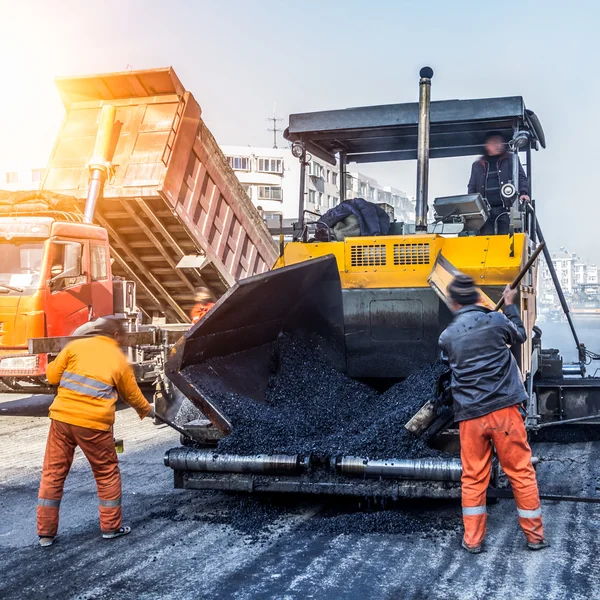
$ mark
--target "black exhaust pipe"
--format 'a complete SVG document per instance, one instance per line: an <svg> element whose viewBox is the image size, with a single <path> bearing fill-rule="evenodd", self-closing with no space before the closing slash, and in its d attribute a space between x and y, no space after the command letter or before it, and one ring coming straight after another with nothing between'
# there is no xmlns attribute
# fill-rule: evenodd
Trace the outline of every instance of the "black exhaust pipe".
<svg viewBox="0 0 600 600"><path fill-rule="evenodd" d="M428 194L429 164L430 134L430 112L431 90L431 80L433 76L433 70L429 67L423 67L420 72L419 97L418 141L417 156L417 176L416 205L415 209L416 215L416 232L427 232Z"/></svg>

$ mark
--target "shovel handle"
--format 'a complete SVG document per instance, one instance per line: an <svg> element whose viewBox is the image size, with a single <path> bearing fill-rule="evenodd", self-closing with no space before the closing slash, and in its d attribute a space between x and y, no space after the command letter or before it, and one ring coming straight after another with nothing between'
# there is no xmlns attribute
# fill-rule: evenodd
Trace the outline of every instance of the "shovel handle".
<svg viewBox="0 0 600 600"><path fill-rule="evenodd" d="M193 439L188 432L178 426L172 422L155 412L155 418L164 424L170 427L179 433L186 438Z"/></svg>
<svg viewBox="0 0 600 600"><path fill-rule="evenodd" d="M540 242L531 256L519 273L515 279L510 285L510 289L515 289L527 273L545 246L545 242ZM503 296L495 306L494 310L497 311L503 307L505 302Z"/></svg>

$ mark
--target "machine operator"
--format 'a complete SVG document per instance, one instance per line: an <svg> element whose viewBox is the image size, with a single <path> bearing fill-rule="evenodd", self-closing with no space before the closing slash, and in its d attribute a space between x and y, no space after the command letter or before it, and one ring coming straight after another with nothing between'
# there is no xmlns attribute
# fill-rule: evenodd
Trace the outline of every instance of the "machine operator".
<svg viewBox="0 0 600 600"><path fill-rule="evenodd" d="M481 553L486 531L486 491L490 481L493 448L495 448L499 461L510 482L516 502L519 523L525 535L528 549L538 550L548 547L544 534L538 488L522 414L522 403L528 398L517 363L510 350L511 345L524 343L527 335L515 303L517 291L507 286L503 295L505 302L503 313L491 311L479 305L480 294L471 277L461 274L456 276L448 287L454 317L451 323L439 338L439 345L448 359L452 373L451 388L454 406L455 420L459 423L462 469L462 507L464 527L463 547L472 554Z"/></svg>
<svg viewBox="0 0 600 600"><path fill-rule="evenodd" d="M493 131L486 134L484 142L484 154L472 166L470 179L468 185L468 194L477 193L488 200L491 210L489 219L479 231L479 235L509 234L509 212L512 202L504 199L501 194L502 185L512 181L513 175L513 153L506 151L506 141L503 134L498 131ZM518 191L520 200L529 202L528 189L528 181L523 168L519 162L519 172Z"/></svg>
<svg viewBox="0 0 600 600"><path fill-rule="evenodd" d="M44 460L37 510L38 533L41 547L51 546L58 531L59 510L65 480L70 470L76 446L80 447L90 464L97 484L100 522L103 538L112 539L128 534L132 528L122 525L121 490L121 479L112 431L115 417L115 405L119 395L138 412L140 418L154 417L154 411L137 385L133 371L120 347L125 330L121 320L111 316L97 319L87 331L89 336L69 343L47 367L47 378L51 385L58 385L58 392L49 410L51 422Z"/></svg>

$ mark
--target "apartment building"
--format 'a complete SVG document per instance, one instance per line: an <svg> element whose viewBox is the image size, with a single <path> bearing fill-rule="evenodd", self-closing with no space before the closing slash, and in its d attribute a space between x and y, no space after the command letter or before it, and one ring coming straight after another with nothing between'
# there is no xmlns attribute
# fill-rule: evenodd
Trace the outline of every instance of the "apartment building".
<svg viewBox="0 0 600 600"><path fill-rule="evenodd" d="M552 253L552 262L564 293L568 297L600 297L600 290L598 269L596 265L587 263L578 256L561 247L559 252ZM548 266L545 261L540 260L538 298L542 304L552 304L558 301Z"/></svg>
<svg viewBox="0 0 600 600"><path fill-rule="evenodd" d="M0 189L9 191L32 190L36 190L40 188L44 176L45 168L34 168L19 164L4 164L0 166Z"/></svg>
<svg viewBox="0 0 600 600"><path fill-rule="evenodd" d="M284 219L296 219L298 215L300 171L300 161L293 156L289 148L265 148L246 146L221 146L231 166L254 204L262 209L267 217L282 215ZM304 208L314 214L323 214L340 202L339 169L313 156L306 168ZM414 200L409 198L405 192L394 188L381 186L376 180L359 173L346 173L346 199L360 197L374 202L390 204L394 209L396 220L414 221Z"/></svg>

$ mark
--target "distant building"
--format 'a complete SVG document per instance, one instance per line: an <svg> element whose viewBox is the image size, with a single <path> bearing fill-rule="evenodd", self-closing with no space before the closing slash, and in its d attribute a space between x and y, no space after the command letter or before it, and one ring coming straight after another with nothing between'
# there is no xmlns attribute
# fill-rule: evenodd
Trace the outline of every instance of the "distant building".
<svg viewBox="0 0 600 600"><path fill-rule="evenodd" d="M346 174L347 181L346 186L346 199L360 197L372 202L389 204L393 207L396 221L415 222L415 203L414 199L409 198L406 192L397 189L389 186L382 187L375 179L366 176L360 173L352 172Z"/></svg>
<svg viewBox="0 0 600 600"><path fill-rule="evenodd" d="M578 256L562 248L557 252L551 254L552 259L558 279L568 301L575 304L590 301L600 301L600 289L597 266L584 261ZM542 306L551 307L558 305L558 299L548 265L541 259L539 271L538 300Z"/></svg>
<svg viewBox="0 0 600 600"><path fill-rule="evenodd" d="M297 219L299 201L300 161L292 155L289 148L276 149L246 146L220 146L238 178L254 204L262 209L266 218L282 215L284 219ZM321 215L340 202L339 168L317 158L313 157L306 168L306 182L304 204L305 210ZM396 220L414 221L414 200L409 199L405 192L389 187L383 187L374 179L359 173L346 173L346 199L360 197L375 202L388 204L393 207Z"/></svg>
<svg viewBox="0 0 600 600"><path fill-rule="evenodd" d="M45 169L41 168L24 167L23 165L16 165L4 164L0 166L0 190L14 191L29 190L39 190L44 177Z"/></svg>

